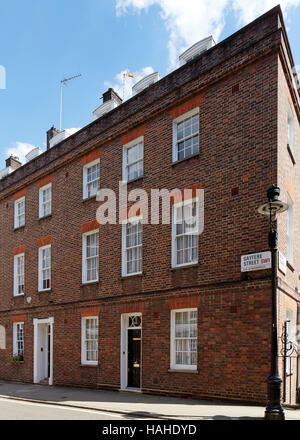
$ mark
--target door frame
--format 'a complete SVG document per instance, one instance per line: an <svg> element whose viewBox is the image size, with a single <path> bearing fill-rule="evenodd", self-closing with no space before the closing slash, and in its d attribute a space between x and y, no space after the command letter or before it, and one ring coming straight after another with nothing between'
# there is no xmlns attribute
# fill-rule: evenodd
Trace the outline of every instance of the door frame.
<svg viewBox="0 0 300 440"><path fill-rule="evenodd" d="M33 318L34 334L34 347L33 370L34 375L33 379L34 383L39 383L38 376L38 325L45 324L50 325L50 370L49 385L53 385L53 329L54 319L52 316L51 318L41 319ZM46 335L46 347L48 344L48 335ZM45 355L49 356L46 349Z"/></svg>
<svg viewBox="0 0 300 440"><path fill-rule="evenodd" d="M141 360L140 377L140 388L128 388L128 325L130 316L142 316L142 312L134 312L130 313L121 314L121 330L120 353L120 378L121 390L132 390L137 391L141 390L142 386L142 344L143 340L142 337L142 333L143 319L141 327L136 328L141 330L141 352L140 356Z"/></svg>

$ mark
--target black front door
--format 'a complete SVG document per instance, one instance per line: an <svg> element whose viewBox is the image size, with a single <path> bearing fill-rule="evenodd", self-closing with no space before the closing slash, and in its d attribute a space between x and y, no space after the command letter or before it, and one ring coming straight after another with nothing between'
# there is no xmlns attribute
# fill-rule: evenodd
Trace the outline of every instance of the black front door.
<svg viewBox="0 0 300 440"><path fill-rule="evenodd" d="M140 383L141 361L141 329L129 329L128 332L128 387L140 388Z"/></svg>

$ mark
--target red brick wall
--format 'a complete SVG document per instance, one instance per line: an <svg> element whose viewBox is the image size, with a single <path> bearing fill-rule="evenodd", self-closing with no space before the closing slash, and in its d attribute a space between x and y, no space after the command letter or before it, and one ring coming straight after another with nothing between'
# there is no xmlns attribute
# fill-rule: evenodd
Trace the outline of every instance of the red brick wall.
<svg viewBox="0 0 300 440"><path fill-rule="evenodd" d="M118 389L120 385L120 313L143 311L143 336L142 387L145 392L158 392L207 397L218 397L265 402L270 352L271 287L269 270L249 274L248 280L241 281L240 255L267 250L268 222L257 213L258 206L265 201L267 188L278 180L278 50L281 32L278 28L278 15L275 11L254 23L197 60L179 69L115 110L55 147L0 182L0 260L6 262L0 268L0 324L7 324L7 350L0 350L0 379L33 381L33 318L54 317L54 384L64 384ZM81 234L89 224L94 226L97 204L95 198L82 201L82 165L101 155L101 187L117 190L122 176L122 145L142 130L144 137L144 177L128 185L128 189L143 188L150 194L151 188L183 189L201 185L205 199L205 230L199 238L199 264L189 268L171 269L171 225L143 225L143 275L126 278L121 277L121 225L100 225L99 230L99 282L82 286L81 275ZM170 364L170 310L183 304L198 304L198 374L168 372ZM192 102L199 106L200 154L178 164L172 164L172 119L176 113L189 108ZM99 310L99 367L81 366L81 315L91 309ZM51 237L52 271L51 292L38 292L38 244L46 237ZM25 363L19 366L12 365L12 314L25 314ZM13 298L13 250L21 246L26 246L25 275L25 297ZM39 181L52 178L52 216L38 220L38 199ZM26 186L26 226L17 230L13 229L14 194L24 190ZM29 295L33 299L29 305L25 300Z"/></svg>

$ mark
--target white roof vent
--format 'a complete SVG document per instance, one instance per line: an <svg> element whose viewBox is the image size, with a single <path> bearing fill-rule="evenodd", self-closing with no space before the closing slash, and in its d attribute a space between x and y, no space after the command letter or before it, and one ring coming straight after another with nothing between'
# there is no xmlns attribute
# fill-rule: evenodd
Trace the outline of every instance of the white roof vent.
<svg viewBox="0 0 300 440"><path fill-rule="evenodd" d="M159 73L157 72L155 72L148 75L135 84L132 88L133 96L140 92L144 89L148 87L161 79L161 77Z"/></svg>
<svg viewBox="0 0 300 440"><path fill-rule="evenodd" d="M192 46L189 48L179 56L180 66L181 66L190 61L215 45L215 42L212 36L210 36L196 43Z"/></svg>
<svg viewBox="0 0 300 440"><path fill-rule="evenodd" d="M32 160L44 152L43 151L40 147L35 147L37 148L32 149L29 153L25 155L26 162L28 162Z"/></svg>
<svg viewBox="0 0 300 440"><path fill-rule="evenodd" d="M0 170L0 180L7 176L9 174L13 171L12 167L7 167L2 170Z"/></svg>
<svg viewBox="0 0 300 440"><path fill-rule="evenodd" d="M107 92L103 93L103 104L99 106L96 110L93 111L93 115L94 119L95 120L99 118L103 115L107 113L115 108L122 103L122 100L116 92L111 88L109 88Z"/></svg>
<svg viewBox="0 0 300 440"><path fill-rule="evenodd" d="M56 134L50 139L49 144L50 148L61 142L73 134L77 132L81 128L69 128L71 129L66 129Z"/></svg>

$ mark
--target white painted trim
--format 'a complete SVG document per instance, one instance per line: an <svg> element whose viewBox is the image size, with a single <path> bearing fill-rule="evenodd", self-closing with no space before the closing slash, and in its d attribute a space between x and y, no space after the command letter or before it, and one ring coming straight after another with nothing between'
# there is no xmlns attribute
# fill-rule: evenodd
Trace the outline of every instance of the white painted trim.
<svg viewBox="0 0 300 440"><path fill-rule="evenodd" d="M129 223L133 223L139 221L143 219L143 215L139 215L139 216L130 217L121 221L122 225L125 225Z"/></svg>
<svg viewBox="0 0 300 440"><path fill-rule="evenodd" d="M49 183L49 184L42 186L44 187L39 188L39 218L43 218L45 217L42 212L42 205L43 201L42 199L43 191L47 190L47 189L51 188L51 192L50 207L50 213L46 215L48 215L52 214L52 183Z"/></svg>
<svg viewBox="0 0 300 440"><path fill-rule="evenodd" d="M26 222L26 201L25 196L24 196L14 201L14 228L18 228L24 226ZM17 222L17 205L23 202L24 200L24 224L22 225L18 225Z"/></svg>
<svg viewBox="0 0 300 440"><path fill-rule="evenodd" d="M123 145L123 148L127 148L127 149L132 147L142 142L143 144L144 142L144 136L140 136L131 141Z"/></svg>
<svg viewBox="0 0 300 440"><path fill-rule="evenodd" d="M89 316L85 317L82 317L81 320L81 365L92 365L96 366L98 365L99 355L99 317L97 316ZM86 320L88 319L96 319L97 321L97 327L98 331L97 338L97 361L89 361L85 359L84 342L85 338Z"/></svg>
<svg viewBox="0 0 300 440"><path fill-rule="evenodd" d="M132 217L127 219L123 221L122 222L122 247L121 245L122 251L122 256L121 260L122 260L121 264L122 268L122 277L128 277L142 274L142 270L138 272L128 274L127 271L127 261L125 249L126 249L126 225L129 223L133 223L142 220L143 216L141 215L142 216ZM143 225L141 222L142 228L142 268L143 266Z"/></svg>
<svg viewBox="0 0 300 440"><path fill-rule="evenodd" d="M87 284L100 281L99 280L99 253L100 249L99 242L99 229L94 229L96 230L89 231L83 234L82 235L82 284ZM95 234L98 233L98 260L97 275L97 279L87 281L86 278L86 256L85 258L86 252L86 236Z"/></svg>
<svg viewBox="0 0 300 440"><path fill-rule="evenodd" d="M51 245L52 244L40 247L39 246L38 253L38 291L41 292L47 291L51 290L52 282L52 252ZM44 289L42 287L42 278L41 274L42 268L42 251L47 248L50 248L50 288Z"/></svg>
<svg viewBox="0 0 300 440"><path fill-rule="evenodd" d="M13 356L18 356L17 338L17 325L19 324L23 324L23 344L24 356L25 354L25 328L24 321L13 322Z"/></svg>
<svg viewBox="0 0 300 440"><path fill-rule="evenodd" d="M173 370L197 370L197 364L195 365L179 365L175 363L175 349L174 345L175 333L175 314L178 312L195 311L199 312L197 308L186 308L182 309L174 309L170 311L170 369ZM197 342L198 340L198 315L197 317ZM198 358L198 348L197 350L197 360Z"/></svg>
<svg viewBox="0 0 300 440"><path fill-rule="evenodd" d="M173 163L178 161L177 142L177 124L185 120L194 116L199 113L199 107L195 107L195 108L172 120L172 159ZM198 131L198 135L199 137L199 133Z"/></svg>
<svg viewBox="0 0 300 440"><path fill-rule="evenodd" d="M293 256L294 250L294 206L293 201L291 197L287 191L287 201L288 205L287 218L287 250L286 254L287 260L292 266L294 258Z"/></svg>
<svg viewBox="0 0 300 440"><path fill-rule="evenodd" d="M88 198L87 189L87 170L93 166L99 164L100 164L100 158L98 158L94 160L83 166L83 186L82 188L83 200L85 200ZM100 166L99 182L99 186L100 186L101 170L101 164Z"/></svg>
<svg viewBox="0 0 300 440"><path fill-rule="evenodd" d="M175 209L181 206L184 206L198 201L198 198L192 198L172 205L172 218L171 239L171 267L173 268L186 267L194 265L198 263L199 259L199 242L198 245L198 249L197 260L189 263L177 264L176 261L176 235L175 214ZM195 234L191 234L189 235L193 235Z"/></svg>
<svg viewBox="0 0 300 440"><path fill-rule="evenodd" d="M25 290L25 253L19 253L21 254L14 255L14 275L13 282L14 280L13 291L13 296L15 297L24 296L24 293L19 294L18 291L17 268L18 270L18 258L22 257L23 255L24 259L24 275L23 273L24 279L24 292Z"/></svg>
<svg viewBox="0 0 300 440"><path fill-rule="evenodd" d="M34 349L33 368L33 372L34 376L33 379L34 383L38 383L39 382L37 378L38 376L38 361L37 363L38 353L37 332L38 328L37 328L39 324L49 324L51 328L50 331L51 332L50 337L50 370L49 385L53 385L53 335L54 319L55 318L52 317L45 319L39 319L35 318L33 319L34 333Z"/></svg>
<svg viewBox="0 0 300 440"><path fill-rule="evenodd" d="M129 313L121 314L121 327L120 350L120 378L121 390L126 390L130 391L133 390L137 391L139 389L133 388L128 388L128 335L127 331L128 329L129 317L134 315L139 316L143 316L141 312L133 312ZM142 387L142 373L143 369L142 357L143 350L142 349L143 341L142 332L143 320L142 322L142 326L135 329L141 329L141 357L140 380L140 390Z"/></svg>
<svg viewBox="0 0 300 440"><path fill-rule="evenodd" d="M138 144L141 143L143 144L143 159L142 157L143 163L143 174L138 177L142 177L144 173L144 136L141 136L123 145L122 154L122 182L126 183L129 182L127 174L127 168L126 152L129 148L133 147Z"/></svg>

